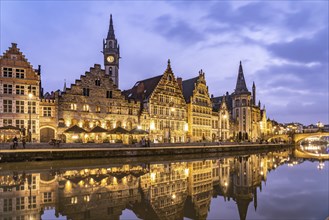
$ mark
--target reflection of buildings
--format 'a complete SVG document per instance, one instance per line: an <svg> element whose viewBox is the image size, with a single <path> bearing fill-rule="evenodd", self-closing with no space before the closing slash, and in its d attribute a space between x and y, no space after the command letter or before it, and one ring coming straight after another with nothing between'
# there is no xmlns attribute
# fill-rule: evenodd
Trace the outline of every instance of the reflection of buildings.
<svg viewBox="0 0 329 220"><path fill-rule="evenodd" d="M213 168L211 160L206 160L202 161L196 161L188 163L189 174L188 189L188 198L185 204L186 209L185 210L185 216L189 218L196 219L206 219L210 207L210 203L212 194L213 184L212 170Z"/></svg>
<svg viewBox="0 0 329 220"><path fill-rule="evenodd" d="M183 219L183 209L187 194L187 179L188 171L186 168L186 162L179 162L177 163L157 164L153 164L149 166L149 173L141 177L141 188L143 193L143 197L145 201L153 211L156 219ZM152 219L149 215L148 219Z"/></svg>
<svg viewBox="0 0 329 220"><path fill-rule="evenodd" d="M252 201L256 210L257 207L257 191L262 190L262 182L266 180L268 171L275 169L280 165L287 162L291 151L269 153L265 155L251 155L221 158L216 160L206 160L182 162L170 162L159 164L110 166L99 168L77 168L65 171L53 170L47 172L28 174L16 172L0 176L0 219L11 219L8 217L14 217L22 219L28 217L39 219L46 209L56 209L56 215L60 214L70 219L119 219L124 209L130 209L141 219L181 219L185 217L193 219L206 219L210 208L211 196L222 196L225 200L235 200L241 220L246 218L249 205Z"/></svg>

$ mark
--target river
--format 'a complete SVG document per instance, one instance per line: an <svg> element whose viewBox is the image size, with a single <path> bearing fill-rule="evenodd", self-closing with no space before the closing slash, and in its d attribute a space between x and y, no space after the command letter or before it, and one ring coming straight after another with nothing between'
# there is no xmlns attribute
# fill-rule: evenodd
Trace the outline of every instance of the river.
<svg viewBox="0 0 329 220"><path fill-rule="evenodd" d="M13 219L150 219L267 219L326 219L329 215L329 182L328 160L314 158L313 152L309 159L305 153L301 157L294 148L288 148L280 151L235 155L194 155L175 157L148 157L119 159L92 159L69 161L30 162L22 163L8 163L0 164L0 219L6 220ZM327 146L321 146L322 154L329 151Z"/></svg>

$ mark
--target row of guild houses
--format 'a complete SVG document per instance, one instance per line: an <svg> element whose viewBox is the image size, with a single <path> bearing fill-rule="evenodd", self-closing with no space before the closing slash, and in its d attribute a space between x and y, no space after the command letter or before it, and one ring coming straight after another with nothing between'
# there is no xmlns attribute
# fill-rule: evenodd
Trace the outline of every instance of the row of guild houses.
<svg viewBox="0 0 329 220"><path fill-rule="evenodd" d="M0 126L2 130L19 128L21 137L26 137L29 141L46 142L53 139L60 139L67 142L116 142L131 143L141 138L143 134L147 134L147 138L156 143L166 143L209 141L244 140L255 141L272 132L272 121L267 119L265 107L261 108L260 103L256 104L256 87L254 83L251 92L247 89L242 66L240 62L236 86L233 93L217 97L210 95L206 80L205 74L202 70L193 78L184 80L175 76L169 59L163 74L136 82L132 88L124 91L119 89L119 67L120 49L114 32L113 21L111 16L107 38L103 40L104 70L98 63L68 87L64 83L64 89L49 93L43 93L40 64L35 70L14 42L0 57ZM0 136L1 142L10 140L10 135L2 132Z"/></svg>

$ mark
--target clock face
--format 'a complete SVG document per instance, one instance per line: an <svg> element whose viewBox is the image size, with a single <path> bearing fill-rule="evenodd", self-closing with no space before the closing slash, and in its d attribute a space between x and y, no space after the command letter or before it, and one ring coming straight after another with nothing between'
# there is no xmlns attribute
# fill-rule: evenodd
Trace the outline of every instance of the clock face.
<svg viewBox="0 0 329 220"><path fill-rule="evenodd" d="M110 55L110 56L107 57L107 61L110 63L114 62L114 57Z"/></svg>

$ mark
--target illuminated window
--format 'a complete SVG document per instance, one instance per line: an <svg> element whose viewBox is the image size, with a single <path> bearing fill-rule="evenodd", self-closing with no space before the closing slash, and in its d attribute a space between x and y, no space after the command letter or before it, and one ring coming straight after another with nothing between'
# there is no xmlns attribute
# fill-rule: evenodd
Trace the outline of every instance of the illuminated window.
<svg viewBox="0 0 329 220"><path fill-rule="evenodd" d="M77 204L78 200L76 196L75 197L71 197L71 204Z"/></svg>
<svg viewBox="0 0 329 220"><path fill-rule="evenodd" d="M83 106L83 111L84 111L88 112L89 110L89 105L85 104Z"/></svg>
<svg viewBox="0 0 329 220"><path fill-rule="evenodd" d="M70 107L72 111L73 110L77 110L77 104L71 103Z"/></svg>
<svg viewBox="0 0 329 220"><path fill-rule="evenodd" d="M95 109L96 112L99 113L100 113L101 109L100 106L96 106Z"/></svg>

